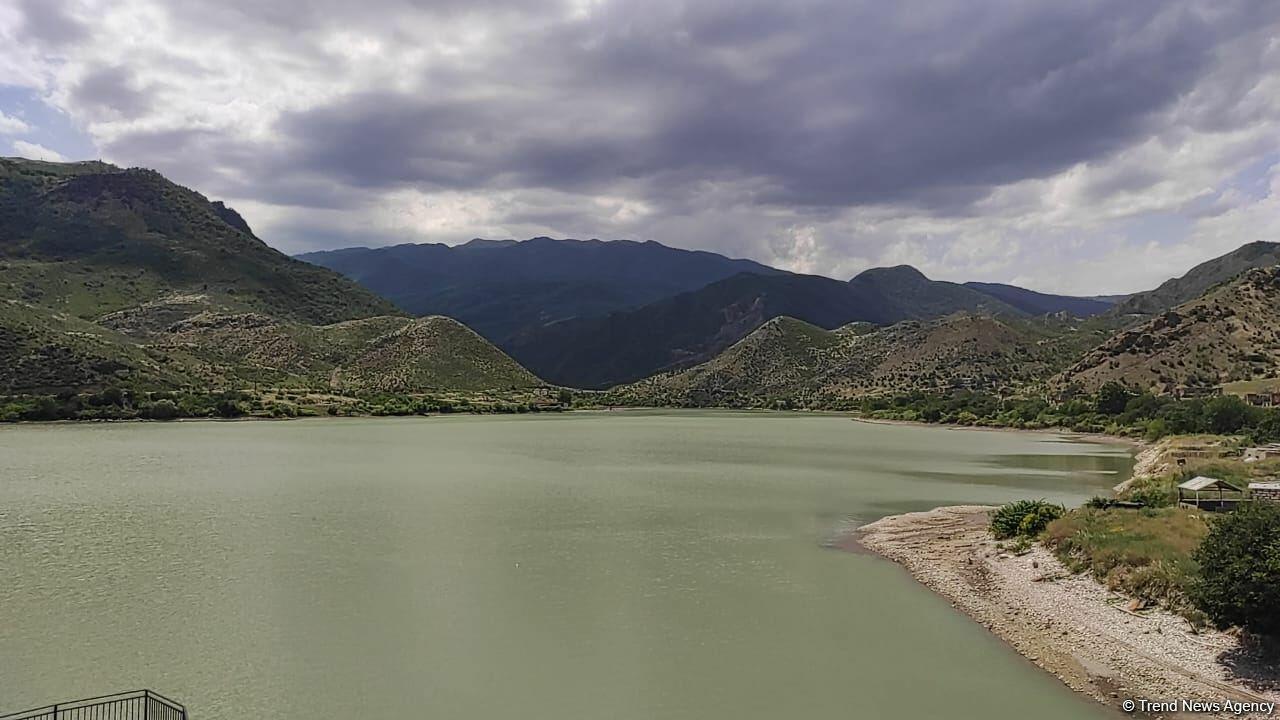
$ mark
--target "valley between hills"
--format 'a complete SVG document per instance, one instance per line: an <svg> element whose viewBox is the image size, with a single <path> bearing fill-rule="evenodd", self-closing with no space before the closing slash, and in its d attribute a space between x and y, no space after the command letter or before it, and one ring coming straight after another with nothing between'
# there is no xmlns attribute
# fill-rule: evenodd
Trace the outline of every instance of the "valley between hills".
<svg viewBox="0 0 1280 720"><path fill-rule="evenodd" d="M263 242L235 210L145 169L124 169L98 162L56 163L0 158L0 396L0 419L11 420L90 418L542 411L599 405L860 410L892 398L973 396L1055 403L1116 387L1163 397L1208 394L1229 383L1265 383L1280 374L1280 244L1256 242L1201 265L1151 291L1121 298L1065 297L1000 284L936 282L908 266L869 269L846 282L648 242L550 239L474 240L458 246L422 245L343 249L288 257Z"/></svg>

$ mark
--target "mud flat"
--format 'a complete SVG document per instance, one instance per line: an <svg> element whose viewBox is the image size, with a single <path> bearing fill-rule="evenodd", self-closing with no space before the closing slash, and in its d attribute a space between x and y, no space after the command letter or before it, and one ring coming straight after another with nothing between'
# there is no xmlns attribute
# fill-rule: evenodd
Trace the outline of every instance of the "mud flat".
<svg viewBox="0 0 1280 720"><path fill-rule="evenodd" d="M1068 687L1127 712L1126 700L1135 703L1134 717L1280 717L1280 669L1259 659L1232 634L1195 630L1181 617L1158 610L1137 613L1126 608L1127 601L1086 575L1072 575L1048 550L1038 545L1021 556L1000 549L986 528L991 507L958 506L888 517L855 530L841 545L847 549L870 551L901 564L918 580L997 635L1033 663L1060 678ZM1169 711L1169 707L1181 708L1183 700L1208 703L1209 711Z"/></svg>

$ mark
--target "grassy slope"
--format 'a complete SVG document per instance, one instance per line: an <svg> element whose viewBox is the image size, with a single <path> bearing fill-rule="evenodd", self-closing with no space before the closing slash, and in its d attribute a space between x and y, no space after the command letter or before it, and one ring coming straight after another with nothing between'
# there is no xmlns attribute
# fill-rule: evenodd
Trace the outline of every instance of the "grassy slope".
<svg viewBox="0 0 1280 720"><path fill-rule="evenodd" d="M0 300L0 394L31 393L50 393L119 384L145 388L175 387L188 384L190 380L181 364L160 354L149 352L114 332L70 315L57 313L11 300Z"/></svg>
<svg viewBox="0 0 1280 720"><path fill-rule="evenodd" d="M1065 365L1081 345L1096 341L1097 332L1063 320L998 319L982 316L959 315L930 322L910 321L879 329L860 324L830 332L788 317L772 320L712 360L685 371L662 375L612 390L607 397L616 402L655 405L689 405L766 406L784 403L810 407L836 407L858 396L909 391L946 391L959 388L1009 391L1028 387Z"/></svg>
<svg viewBox="0 0 1280 720"><path fill-rule="evenodd" d="M1148 508L1075 509L1049 525L1043 540L1072 570L1089 573L1111 588L1153 604L1162 605L1195 619L1202 619L1187 598L1187 590L1199 571L1191 555L1207 533L1210 522L1218 515L1177 507L1177 484L1198 475L1218 477L1246 487L1250 481L1273 478L1280 469L1280 459L1246 463L1240 457L1234 440L1217 436L1168 437L1163 441L1162 460L1156 464L1158 474L1134 478L1119 495L1120 499L1138 501L1148 504ZM1220 456L1199 457L1213 450L1221 450ZM1179 457L1186 461L1184 467L1174 464Z"/></svg>
<svg viewBox="0 0 1280 720"><path fill-rule="evenodd" d="M495 347L455 321L440 317L412 319L395 316L382 316L323 326L280 322L259 314L222 315L207 313L175 325L172 331L157 338L155 347L169 355L187 357L195 375L211 386L263 385L297 387L353 394L421 392L431 390L504 390L530 388L542 383Z"/></svg>
<svg viewBox="0 0 1280 720"><path fill-rule="evenodd" d="M466 390L522 389L541 385L540 381L508 356L461 323L441 316L432 316L411 321L396 330L380 336L365 345L358 356L338 370L334 376L336 385L365 392L404 392L419 388L444 388Z"/></svg>

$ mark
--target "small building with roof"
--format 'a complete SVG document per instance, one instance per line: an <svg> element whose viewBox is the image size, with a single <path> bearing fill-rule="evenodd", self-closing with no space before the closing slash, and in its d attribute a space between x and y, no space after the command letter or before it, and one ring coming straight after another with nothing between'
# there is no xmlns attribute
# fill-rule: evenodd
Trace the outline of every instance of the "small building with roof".
<svg viewBox="0 0 1280 720"><path fill-rule="evenodd" d="M1235 509L1245 498L1243 489L1230 481L1204 476L1197 476L1178 485L1179 505L1214 512L1230 511Z"/></svg>

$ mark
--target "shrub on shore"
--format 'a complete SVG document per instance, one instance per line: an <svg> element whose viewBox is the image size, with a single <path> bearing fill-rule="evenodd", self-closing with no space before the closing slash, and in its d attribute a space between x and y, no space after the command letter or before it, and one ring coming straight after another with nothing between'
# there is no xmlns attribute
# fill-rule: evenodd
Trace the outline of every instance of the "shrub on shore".
<svg viewBox="0 0 1280 720"><path fill-rule="evenodd" d="M1199 565L1199 577L1190 585L1189 594L1199 608L1219 627L1237 626L1262 635L1280 637L1280 506L1257 502L1216 519L1193 557Z"/></svg>
<svg viewBox="0 0 1280 720"><path fill-rule="evenodd" d="M1199 512L1172 507L1132 509L1084 507L1070 512L1049 524L1044 542L1068 568L1076 572L1087 572L1111 589L1194 616L1194 609L1186 596L1199 572L1193 553L1209 530Z"/></svg>
<svg viewBox="0 0 1280 720"><path fill-rule="evenodd" d="M1061 505L1056 505L1040 500L1019 500L1002 506L993 513L990 528L996 539L1007 539L1017 537L1037 537L1053 520L1062 516L1065 510Z"/></svg>

